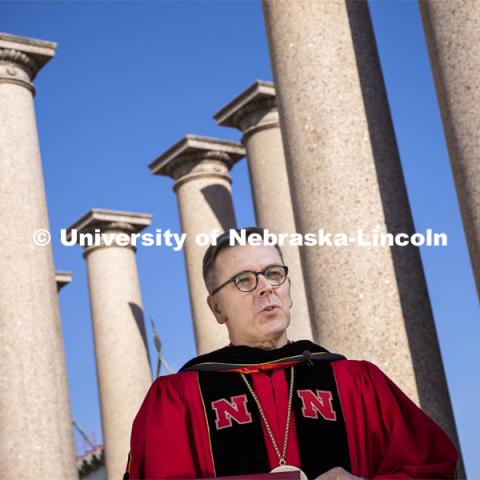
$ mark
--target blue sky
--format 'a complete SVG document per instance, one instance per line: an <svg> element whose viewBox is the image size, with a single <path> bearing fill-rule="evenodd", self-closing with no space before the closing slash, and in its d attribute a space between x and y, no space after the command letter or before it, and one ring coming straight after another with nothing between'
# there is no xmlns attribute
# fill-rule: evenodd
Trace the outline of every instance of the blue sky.
<svg viewBox="0 0 480 480"><path fill-rule="evenodd" d="M181 232L172 179L151 176L147 164L186 133L240 139L237 131L216 126L210 116L256 79L272 79L261 7L256 1L60 2L1 2L1 31L59 42L56 56L37 77L36 108L51 228L54 235L93 207L151 213L154 219L149 231L159 228ZM477 347L480 343L480 315L433 85L416 1L370 1L371 10L416 230L423 231L427 228L448 233L449 245L445 248L421 248L421 252L466 466L471 478L480 478L477 443L480 420L477 407L479 395ZM73 271L73 282L60 293L60 299L73 417L85 430L100 439L100 419L85 261L80 247L66 248L55 237L53 243L56 269ZM162 339L165 357L175 369L195 354L183 254L163 247L138 249L138 266L146 319L153 316ZM252 225L254 220L247 166L244 160L232 169L234 203L239 225ZM152 361L154 351L147 321Z"/></svg>

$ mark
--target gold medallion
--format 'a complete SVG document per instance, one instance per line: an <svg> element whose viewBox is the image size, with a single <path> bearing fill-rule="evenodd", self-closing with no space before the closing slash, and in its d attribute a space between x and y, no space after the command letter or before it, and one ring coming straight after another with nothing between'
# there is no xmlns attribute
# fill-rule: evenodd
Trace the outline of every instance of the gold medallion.
<svg viewBox="0 0 480 480"><path fill-rule="evenodd" d="M295 466L289 465L279 465L279 466L272 469L270 473L282 472L289 471L299 471L300 473L301 480L308 480L308 479L305 473L299 468Z"/></svg>

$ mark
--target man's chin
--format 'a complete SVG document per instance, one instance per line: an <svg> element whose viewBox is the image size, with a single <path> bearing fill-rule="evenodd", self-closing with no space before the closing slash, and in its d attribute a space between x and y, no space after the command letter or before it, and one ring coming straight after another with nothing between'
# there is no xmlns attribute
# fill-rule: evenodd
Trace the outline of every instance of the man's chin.
<svg viewBox="0 0 480 480"><path fill-rule="evenodd" d="M267 316L260 316L260 324L267 329L282 330L286 330L290 322L285 316L284 312L278 310L278 313Z"/></svg>
<svg viewBox="0 0 480 480"><path fill-rule="evenodd" d="M263 337L267 340L276 340L284 336L286 337L286 331L288 324L284 321L286 320L282 320L277 322L272 322L265 326L263 330Z"/></svg>

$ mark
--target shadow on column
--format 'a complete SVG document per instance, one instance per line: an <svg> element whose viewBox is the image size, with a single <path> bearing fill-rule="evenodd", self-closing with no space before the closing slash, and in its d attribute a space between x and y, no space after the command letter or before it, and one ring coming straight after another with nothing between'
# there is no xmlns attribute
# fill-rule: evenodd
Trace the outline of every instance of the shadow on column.
<svg viewBox="0 0 480 480"><path fill-rule="evenodd" d="M145 347L145 352L148 359L148 348L146 339L146 335L143 310L140 306L133 302L129 302L129 306L136 323Z"/></svg>
<svg viewBox="0 0 480 480"><path fill-rule="evenodd" d="M213 185L203 188L201 191L206 201L215 215L223 230L225 231L236 227L236 223L231 196L231 192L225 187L221 185ZM233 224L229 223L232 218Z"/></svg>

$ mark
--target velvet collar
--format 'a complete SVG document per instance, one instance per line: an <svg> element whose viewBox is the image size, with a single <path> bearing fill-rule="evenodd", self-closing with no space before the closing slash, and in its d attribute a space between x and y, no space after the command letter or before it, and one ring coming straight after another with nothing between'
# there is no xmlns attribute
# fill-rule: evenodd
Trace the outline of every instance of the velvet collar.
<svg viewBox="0 0 480 480"><path fill-rule="evenodd" d="M183 366L179 371L189 371L193 370L204 371L243 371L252 372L260 370L269 370L275 368L282 368L286 366L304 362L308 363L326 360L330 361L334 360L345 359L342 355L331 353L322 347L308 340L299 340L301 341L291 342L280 348L272 350L268 350L245 346L236 346L230 345L192 359Z"/></svg>

